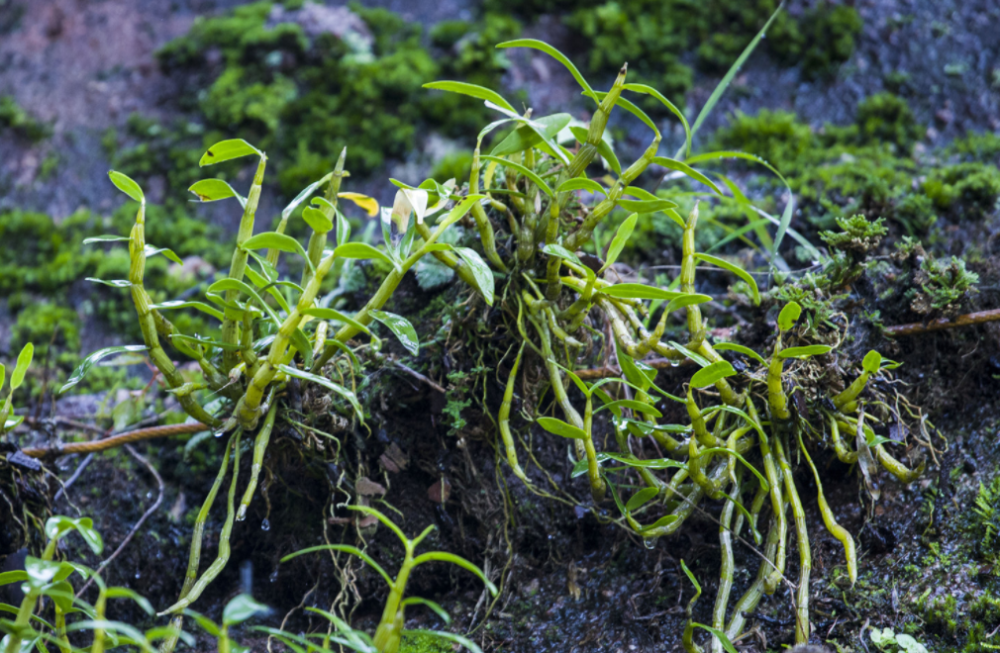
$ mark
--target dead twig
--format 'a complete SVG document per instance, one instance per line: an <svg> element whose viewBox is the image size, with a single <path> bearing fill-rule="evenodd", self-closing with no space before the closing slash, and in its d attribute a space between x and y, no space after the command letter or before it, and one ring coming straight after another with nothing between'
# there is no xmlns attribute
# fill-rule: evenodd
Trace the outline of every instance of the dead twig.
<svg viewBox="0 0 1000 653"><path fill-rule="evenodd" d="M402 363L396 360L392 360L393 364L400 369L412 376L416 379L428 385L432 388L443 394L447 394L445 388L438 384L428 377L414 370Z"/></svg>
<svg viewBox="0 0 1000 653"><path fill-rule="evenodd" d="M604 367L580 370L574 372L580 379L587 380L593 380L620 376L622 372L618 367L609 365ZM686 359L681 361L662 358L643 360L639 362L658 370L665 369L670 369L688 363Z"/></svg>
<svg viewBox="0 0 1000 653"><path fill-rule="evenodd" d="M25 455L35 458L52 458L74 453L93 453L135 442L154 438L193 433L209 430L207 425L196 422L161 426L139 429L123 433L100 440L89 442L61 444L50 447L27 448L20 451Z"/></svg>
<svg viewBox="0 0 1000 653"><path fill-rule="evenodd" d="M992 309L958 316L954 318L942 318L925 323L915 323L885 327L883 332L886 336L893 337L913 335L917 335L933 331L973 325L994 321L1000 321L1000 309Z"/></svg>

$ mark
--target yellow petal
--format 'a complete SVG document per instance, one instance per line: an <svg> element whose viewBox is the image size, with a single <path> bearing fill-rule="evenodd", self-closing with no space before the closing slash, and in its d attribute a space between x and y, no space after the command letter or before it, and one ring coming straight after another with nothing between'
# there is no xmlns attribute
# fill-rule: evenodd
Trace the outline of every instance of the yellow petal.
<svg viewBox="0 0 1000 653"><path fill-rule="evenodd" d="M338 193L338 197L350 200L366 211L369 217L377 215L379 208L378 202L374 199L363 194L351 192Z"/></svg>

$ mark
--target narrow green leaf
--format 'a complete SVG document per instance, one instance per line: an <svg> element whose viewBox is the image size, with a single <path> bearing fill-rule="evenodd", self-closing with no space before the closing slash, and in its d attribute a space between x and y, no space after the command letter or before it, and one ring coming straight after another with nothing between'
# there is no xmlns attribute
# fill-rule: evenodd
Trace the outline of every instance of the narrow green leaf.
<svg viewBox="0 0 1000 653"><path fill-rule="evenodd" d="M28 578L27 572L23 570L13 570L15 571L4 572L0 573L0 586L16 583L25 582Z"/></svg>
<svg viewBox="0 0 1000 653"><path fill-rule="evenodd" d="M724 631L715 628L710 626L695 622L692 622L692 626L704 629L716 637L720 642L727 653L739 653Z"/></svg>
<svg viewBox="0 0 1000 653"><path fill-rule="evenodd" d="M531 39L518 39L501 43L495 47L499 48L526 47L542 51L551 56L565 66L583 90L586 95L592 98L599 104L599 101L595 95L593 90L579 71L571 61L557 49L542 41Z"/></svg>
<svg viewBox="0 0 1000 653"><path fill-rule="evenodd" d="M686 294L670 300L665 309L668 313L688 306L701 304L709 302L713 300L711 296L700 294Z"/></svg>
<svg viewBox="0 0 1000 653"><path fill-rule="evenodd" d="M691 150L691 144L692 138L690 126L684 114L671 102L657 90L649 86L642 84L628 83L624 85L624 89L634 92L642 93L650 95L661 102L672 113L680 120L684 129L686 137L685 142L685 151L688 156Z"/></svg>
<svg viewBox="0 0 1000 653"><path fill-rule="evenodd" d="M760 31L742 52L713 91L709 99L703 107L696 119L691 131L693 137L712 111L715 105L735 77L739 70L764 37L767 30L780 12L784 5L784 0L782 2L768 20Z"/></svg>
<svg viewBox="0 0 1000 653"><path fill-rule="evenodd" d="M789 199L783 211L773 243L772 252L777 254L777 250L786 232L791 233L789 228L794 210L794 194L789 183L781 173L769 163L756 155L738 151L719 151L701 154L685 159L688 164L702 161L729 158L738 158L761 164L775 174L784 185L789 195ZM805 241L804 245L812 249L811 254L821 261L822 257L812 245ZM756 212L761 213L760 209L753 208Z"/></svg>
<svg viewBox="0 0 1000 653"><path fill-rule="evenodd" d="M647 487L640 490L633 495L626 504L625 508L628 513L633 512L647 503L652 499L658 495L659 491L656 487Z"/></svg>
<svg viewBox="0 0 1000 653"><path fill-rule="evenodd" d="M654 523L644 527L639 531L640 535L646 533L650 532L676 522L680 518L676 515L670 514L657 519Z"/></svg>
<svg viewBox="0 0 1000 653"><path fill-rule="evenodd" d="M652 405L634 400L625 399L623 400L611 401L598 408L596 412L606 408L615 412L615 409L626 408L657 418L662 417L662 413Z"/></svg>
<svg viewBox="0 0 1000 653"><path fill-rule="evenodd" d="M11 375L10 384L11 393L22 385L26 373L33 359L34 348L33 343L29 342L22 349L19 354L13 371Z"/></svg>
<svg viewBox="0 0 1000 653"><path fill-rule="evenodd" d="M379 259L387 263L395 268L396 264L386 253L366 243L354 242L339 245L334 251L334 256L344 258L366 260L375 259Z"/></svg>
<svg viewBox="0 0 1000 653"><path fill-rule="evenodd" d="M605 263L597 274L603 273L608 268L615 263L619 255L620 255L633 231L638 220L638 213L633 213L620 225L609 247Z"/></svg>
<svg viewBox="0 0 1000 653"><path fill-rule="evenodd" d="M296 328L290 339L292 345L301 355L303 359L304 367L311 368L313 364L313 347L305 333L300 328Z"/></svg>
<svg viewBox="0 0 1000 653"><path fill-rule="evenodd" d="M106 590L106 598L126 598L131 600L137 604L147 614L151 616L156 613L150 602L144 597L137 592L128 588L122 587L111 587Z"/></svg>
<svg viewBox="0 0 1000 653"><path fill-rule="evenodd" d="M462 568L472 573L482 580L492 595L496 596L498 592L497 588L488 578L480 568L464 558L447 552L439 551L433 551L417 556L414 560L414 566L424 564L431 561L437 561L446 562Z"/></svg>
<svg viewBox="0 0 1000 653"><path fill-rule="evenodd" d="M139 352L146 351L147 347L143 345L130 345L126 346L118 346L101 349L89 355L79 364L65 384L59 390L60 395L80 383L92 367L97 364L100 360L109 356L129 352Z"/></svg>
<svg viewBox="0 0 1000 653"><path fill-rule="evenodd" d="M619 346L616 340L616 356L621 370L625 377L629 382L644 392L653 385L653 380L642 370L637 366L635 360L625 352L623 347Z"/></svg>
<svg viewBox="0 0 1000 653"><path fill-rule="evenodd" d="M549 255L569 261L581 267L586 267L575 254L564 248L563 246L553 243L543 247L543 252Z"/></svg>
<svg viewBox="0 0 1000 653"><path fill-rule="evenodd" d="M767 364L765 360L761 355L749 348L739 344L730 342L720 342L713 345L714 349L726 351L727 350L736 352L752 358L763 364Z"/></svg>
<svg viewBox="0 0 1000 653"><path fill-rule="evenodd" d="M144 247L144 253L147 258L149 258L162 253L167 259L179 265L183 266L183 262L177 254L168 248L158 248L148 244Z"/></svg>
<svg viewBox="0 0 1000 653"><path fill-rule="evenodd" d="M880 370L883 358L880 353L875 350L870 350L863 359L862 365L863 369L871 374L877 374ZM0 381L0 385L2 385L2 381Z"/></svg>
<svg viewBox="0 0 1000 653"><path fill-rule="evenodd" d="M687 176L707 186L720 196L724 195L715 183L705 175L684 162L666 157L654 157L652 162L669 169L681 172Z"/></svg>
<svg viewBox="0 0 1000 653"><path fill-rule="evenodd" d="M592 193L599 193L606 196L608 191L600 184L588 178L582 177L567 179L556 188L557 193L579 190L585 190Z"/></svg>
<svg viewBox="0 0 1000 653"><path fill-rule="evenodd" d="M277 367L287 375L317 384L332 391L348 401L355 411L360 421L364 422L364 412L357 398L353 392L329 380L324 377L309 373L287 365L282 364Z"/></svg>
<svg viewBox="0 0 1000 653"><path fill-rule="evenodd" d="M550 197L554 197L554 193L545 181L534 172L522 165L499 157L488 155L483 155L479 158L489 161L492 161L509 168L513 168L533 182L537 187Z"/></svg>
<svg viewBox="0 0 1000 653"><path fill-rule="evenodd" d="M315 269L306 252L300 243L295 239L287 235L272 231L258 234L249 238L243 243L242 248L248 250L271 249L275 249L286 252L297 253L303 258L313 272Z"/></svg>
<svg viewBox="0 0 1000 653"><path fill-rule="evenodd" d="M116 187L135 201L145 205L145 200L143 192L138 184L129 177L122 173L113 170L108 172L110 180Z"/></svg>
<svg viewBox="0 0 1000 653"><path fill-rule="evenodd" d="M243 139L232 139L219 142L209 148L199 161L199 166L203 167L246 156L253 155L263 156L263 153Z"/></svg>
<svg viewBox="0 0 1000 653"><path fill-rule="evenodd" d="M304 314L321 319L337 321L351 326L370 336L373 335L366 325L362 324L352 317L333 309L325 308L311 308L304 310Z"/></svg>
<svg viewBox="0 0 1000 653"><path fill-rule="evenodd" d="M89 278L85 278L86 281L92 282L116 288L129 288L133 285L127 280L105 280L87 277Z"/></svg>
<svg viewBox="0 0 1000 653"><path fill-rule="evenodd" d="M167 310L185 308L193 308L212 316L219 320L220 322L224 320L224 316L222 312L209 305L202 302L177 300L173 300L149 306L155 310Z"/></svg>
<svg viewBox="0 0 1000 653"><path fill-rule="evenodd" d="M252 287L244 282L236 279L226 278L213 283L207 290L208 292L215 293L222 291L238 291L257 301L258 305L264 310L279 329L282 323L274 311Z"/></svg>
<svg viewBox="0 0 1000 653"><path fill-rule="evenodd" d="M695 588L697 594L700 595L701 593L701 587L694 575L686 565L683 559L680 561L680 565L685 574Z"/></svg>
<svg viewBox="0 0 1000 653"><path fill-rule="evenodd" d="M532 147L537 147L543 143L552 144L555 137L572 119L572 115L565 113L560 113L533 119L529 124L521 124L496 145L492 149L489 155L499 157L522 152Z"/></svg>
<svg viewBox="0 0 1000 653"><path fill-rule="evenodd" d="M197 347L202 347L219 348L228 351L237 351L241 348L239 344L235 343L228 343L214 339L196 335L192 336L174 333L169 336L172 342L177 341ZM177 343L173 343L177 346Z"/></svg>
<svg viewBox="0 0 1000 653"><path fill-rule="evenodd" d="M586 432L579 428L557 418L545 417L539 417L536 421L542 428L549 432L566 438L582 440L588 437Z"/></svg>
<svg viewBox="0 0 1000 653"><path fill-rule="evenodd" d="M793 358L805 358L825 354L831 351L833 347L826 345L813 345L809 346L794 347L783 349L778 353L778 358L782 359Z"/></svg>
<svg viewBox="0 0 1000 653"><path fill-rule="evenodd" d="M418 605L423 605L427 607L437 614L437 616L443 620L447 624L451 624L451 616L439 604L433 601L419 597L409 597L401 603L401 606ZM435 631L426 631L430 633Z"/></svg>
<svg viewBox="0 0 1000 653"><path fill-rule="evenodd" d="M492 306L494 299L494 279L493 274L489 267L479 254L473 249L462 247L454 247L453 249L469 267L476 282L479 291L488 305Z"/></svg>
<svg viewBox="0 0 1000 653"><path fill-rule="evenodd" d="M417 355L419 348L419 341L416 331L411 323L407 319L395 314L384 311L372 310L368 312L372 317L390 329L406 350L413 355Z"/></svg>
<svg viewBox="0 0 1000 653"><path fill-rule="evenodd" d="M648 115L637 106L630 101L623 97L619 97L616 101L615 104L635 116L649 128L660 138L661 134L655 123L650 119ZM594 94L599 100L603 100L607 93L605 92L598 92Z"/></svg>
<svg viewBox="0 0 1000 653"><path fill-rule="evenodd" d="M307 199L332 177L334 173L330 172L317 181L310 184L297 195L282 211L282 218L286 218L303 202ZM316 198L325 201L325 198Z"/></svg>
<svg viewBox="0 0 1000 653"><path fill-rule="evenodd" d="M333 220L326 215L323 211L310 206L304 208L302 212L302 218L315 233L323 234L330 232L334 228Z"/></svg>
<svg viewBox="0 0 1000 653"><path fill-rule="evenodd" d="M292 553L285 556L280 559L280 563L284 563L299 556L315 552L324 551L340 551L354 555L369 565L391 586L393 585L393 580L385 570L370 556L359 548L350 545L334 544L328 545L320 545L306 548Z"/></svg>
<svg viewBox="0 0 1000 653"><path fill-rule="evenodd" d="M236 596L228 602L223 611L223 624L229 626L242 623L255 616L260 615L265 615L271 611L269 607L256 601L248 594L244 593Z"/></svg>
<svg viewBox="0 0 1000 653"><path fill-rule="evenodd" d="M709 361L702 355L690 350L679 343L673 341L669 341L668 344L681 353L688 359L693 361L703 368L709 366Z"/></svg>
<svg viewBox="0 0 1000 653"><path fill-rule="evenodd" d="M726 270L736 275L746 282L750 288L755 305L759 305L761 300L759 290L756 282L750 274L738 266L731 263L723 259L702 253L696 253L695 258L715 266Z"/></svg>
<svg viewBox="0 0 1000 653"><path fill-rule="evenodd" d="M477 85L464 82L454 81L437 81L422 85L425 88L446 91L465 95L488 101L500 106L512 112L516 112L515 108L505 99L493 90Z"/></svg>
<svg viewBox="0 0 1000 653"><path fill-rule="evenodd" d="M131 238L127 236L103 235L102 236L92 237L84 239L82 244L86 245L91 244L111 242L128 242Z"/></svg>
<svg viewBox="0 0 1000 653"><path fill-rule="evenodd" d="M726 377L735 375L736 371L728 361L723 360L712 363L695 373L692 377L690 384L694 387L702 388L711 385L720 380Z"/></svg>
<svg viewBox="0 0 1000 653"><path fill-rule="evenodd" d="M798 320L801 314L802 310L801 306L795 301L791 301L783 307L778 316L777 323L781 332L785 332L791 329Z"/></svg>
<svg viewBox="0 0 1000 653"><path fill-rule="evenodd" d="M196 196L202 203L212 202L234 197L238 200L241 206L245 208L247 199L234 190L228 183L220 179L205 179L194 183L188 190Z"/></svg>
<svg viewBox="0 0 1000 653"><path fill-rule="evenodd" d="M685 294L680 292L667 290L652 286L636 283L623 283L605 287L599 291L611 297L627 299L649 299L669 301Z"/></svg>
<svg viewBox="0 0 1000 653"><path fill-rule="evenodd" d="M645 200L637 200L619 199L615 205L629 212L648 214L675 208L679 205L674 202L665 199Z"/></svg>

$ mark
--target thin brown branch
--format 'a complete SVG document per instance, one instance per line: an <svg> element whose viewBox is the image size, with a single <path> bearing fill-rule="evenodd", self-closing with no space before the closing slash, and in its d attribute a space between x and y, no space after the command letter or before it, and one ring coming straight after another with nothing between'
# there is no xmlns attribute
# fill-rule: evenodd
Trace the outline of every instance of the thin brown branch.
<svg viewBox="0 0 1000 653"><path fill-rule="evenodd" d="M392 360L393 364L403 371L414 377L416 379L428 385L432 388L443 394L447 392L443 387L428 377L414 370L402 363L396 360Z"/></svg>
<svg viewBox="0 0 1000 653"><path fill-rule="evenodd" d="M209 426L197 422L172 425L168 425L139 429L97 441L56 445L52 447L44 447L21 449L22 454L35 458L44 458L57 457L73 453L89 453L102 451L130 443L161 437L199 432L209 430Z"/></svg>
<svg viewBox="0 0 1000 653"><path fill-rule="evenodd" d="M1000 321L1000 309L989 310L966 314L953 318L942 318L925 323L914 323L887 327L883 330L884 334L890 337L917 335L933 331L973 325L994 321Z"/></svg>
<svg viewBox="0 0 1000 653"><path fill-rule="evenodd" d="M604 367L580 370L576 370L575 373L581 380L595 380L613 377L622 375L619 367L609 365ZM679 361L663 358L658 358L639 361L642 363L658 370L665 369L670 369L687 363L687 359Z"/></svg>

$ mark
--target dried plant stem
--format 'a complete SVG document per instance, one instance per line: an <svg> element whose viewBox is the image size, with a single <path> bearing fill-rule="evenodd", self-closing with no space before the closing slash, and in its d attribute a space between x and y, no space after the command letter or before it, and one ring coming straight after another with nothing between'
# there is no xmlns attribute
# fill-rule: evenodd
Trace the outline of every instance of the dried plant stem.
<svg viewBox="0 0 1000 653"><path fill-rule="evenodd" d="M103 451L127 444L155 438L177 435L202 432L210 429L208 425L198 422L191 422L180 424L159 426L139 429L96 441L65 444L61 444L51 447L26 448L21 450L22 454L35 458L52 458L75 453L91 453Z"/></svg>
<svg viewBox="0 0 1000 653"><path fill-rule="evenodd" d="M1000 308L960 315L954 318L942 318L925 323L914 323L887 327L883 329L884 335L891 337L918 335L934 331L973 325L1000 320Z"/></svg>

